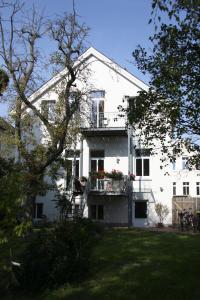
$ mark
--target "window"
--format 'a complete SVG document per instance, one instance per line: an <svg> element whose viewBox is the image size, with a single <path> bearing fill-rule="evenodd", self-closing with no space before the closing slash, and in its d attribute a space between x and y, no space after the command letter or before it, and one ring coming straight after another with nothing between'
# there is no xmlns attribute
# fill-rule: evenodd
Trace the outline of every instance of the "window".
<svg viewBox="0 0 200 300"><path fill-rule="evenodd" d="M182 168L183 170L188 169L188 157L182 157Z"/></svg>
<svg viewBox="0 0 200 300"><path fill-rule="evenodd" d="M92 104L92 108L91 117L92 125L95 127L104 127L104 107L105 91L101 90L96 90L98 91L94 91L90 92L90 96Z"/></svg>
<svg viewBox="0 0 200 300"><path fill-rule="evenodd" d="M67 158L66 157L65 163L66 161L66 189L70 188L71 178L72 180L72 175L75 175L75 177L79 177L80 173L80 162L79 164L80 156L80 151L78 150L75 151L71 150L67 150L65 154ZM75 174L73 174L73 163L75 160Z"/></svg>
<svg viewBox="0 0 200 300"><path fill-rule="evenodd" d="M91 205L90 208L90 218L92 219L99 220L103 220L104 218L104 206L102 205Z"/></svg>
<svg viewBox="0 0 200 300"><path fill-rule="evenodd" d="M42 113L48 120L53 121L55 120L55 105L56 101L54 100L43 100L41 104L41 111Z"/></svg>
<svg viewBox="0 0 200 300"><path fill-rule="evenodd" d="M200 193L200 182L196 182L196 195L198 195L199 197Z"/></svg>
<svg viewBox="0 0 200 300"><path fill-rule="evenodd" d="M183 182L183 195L189 195L189 182Z"/></svg>
<svg viewBox="0 0 200 300"><path fill-rule="evenodd" d="M173 182L173 194L175 197L176 193L176 182Z"/></svg>
<svg viewBox="0 0 200 300"><path fill-rule="evenodd" d="M135 218L139 219L142 218L147 218L147 202L145 201L136 201L135 204Z"/></svg>
<svg viewBox="0 0 200 300"><path fill-rule="evenodd" d="M150 154L150 150L148 149L136 149L136 176L150 176L150 160L149 158Z"/></svg>
<svg viewBox="0 0 200 300"><path fill-rule="evenodd" d="M104 218L104 206L102 205L98 205L97 208L97 216L98 220L103 220Z"/></svg>
<svg viewBox="0 0 200 300"><path fill-rule="evenodd" d="M175 171L176 169L176 161L173 161L172 164L172 170Z"/></svg>
<svg viewBox="0 0 200 300"><path fill-rule="evenodd" d="M35 203L34 208L34 218L38 219L42 218L43 214L43 203Z"/></svg>

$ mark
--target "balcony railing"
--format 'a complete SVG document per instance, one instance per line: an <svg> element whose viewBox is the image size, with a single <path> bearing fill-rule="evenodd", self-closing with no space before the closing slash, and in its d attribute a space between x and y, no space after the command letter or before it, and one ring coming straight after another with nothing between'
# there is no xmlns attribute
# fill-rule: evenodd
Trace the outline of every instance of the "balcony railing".
<svg viewBox="0 0 200 300"><path fill-rule="evenodd" d="M90 190L93 191L109 193L125 193L126 191L126 180L124 179L119 180L108 178L101 179L91 178L90 181Z"/></svg>
<svg viewBox="0 0 200 300"><path fill-rule="evenodd" d="M120 127L125 127L126 119L117 112L103 112L105 113L93 114L91 117L91 125L96 128L103 128Z"/></svg>

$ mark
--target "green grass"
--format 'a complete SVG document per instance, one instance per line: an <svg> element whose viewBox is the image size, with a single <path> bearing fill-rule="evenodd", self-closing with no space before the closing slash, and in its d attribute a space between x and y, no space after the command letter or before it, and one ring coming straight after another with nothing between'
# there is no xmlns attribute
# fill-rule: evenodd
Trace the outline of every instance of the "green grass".
<svg viewBox="0 0 200 300"><path fill-rule="evenodd" d="M84 300L88 300L92 299L99 300L140 299L169 300L188 299L186 300L200 299L200 286L199 282L200 272L200 235L156 232L152 232L141 230L115 229L106 233L95 249L92 258L92 267L88 279L83 283L79 285L67 285L56 290L46 291L36 297L27 296L21 296L7 297L6 300L16 299L25 300L75 300L79 299Z"/></svg>

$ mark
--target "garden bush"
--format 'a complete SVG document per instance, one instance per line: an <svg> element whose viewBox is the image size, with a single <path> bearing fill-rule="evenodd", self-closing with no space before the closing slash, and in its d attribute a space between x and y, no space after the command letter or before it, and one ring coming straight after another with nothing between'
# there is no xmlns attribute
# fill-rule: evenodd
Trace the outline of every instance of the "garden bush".
<svg viewBox="0 0 200 300"><path fill-rule="evenodd" d="M21 267L15 270L15 275L19 283L20 288L31 291L38 291L45 287L62 285L67 282L80 281L86 276L90 262L91 252L93 246L100 235L101 229L98 225L87 219L78 218L73 221L67 221L58 225L53 229L40 230L31 237L28 245L23 253L18 259L21 263Z"/></svg>

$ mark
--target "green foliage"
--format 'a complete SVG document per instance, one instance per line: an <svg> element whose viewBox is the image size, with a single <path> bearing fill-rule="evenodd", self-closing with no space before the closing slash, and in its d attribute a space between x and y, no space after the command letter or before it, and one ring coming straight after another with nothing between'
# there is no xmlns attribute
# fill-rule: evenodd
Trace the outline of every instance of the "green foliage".
<svg viewBox="0 0 200 300"><path fill-rule="evenodd" d="M13 160L6 160L0 157L0 189L1 193L0 210L0 240L8 237L13 234L13 229L14 231L15 226L19 225L18 222L19 221L18 217L21 215L22 211L23 190L24 185L23 182L23 178L19 172L20 167L18 164L14 164Z"/></svg>
<svg viewBox="0 0 200 300"><path fill-rule="evenodd" d="M200 101L199 79L200 51L200 2L190 0L186 1L178 0L174 1L166 0L152 0L152 22L153 16L156 27L155 33L150 38L154 48L150 55L141 45L133 52L133 56L136 61L137 65L141 71L150 75L150 88L149 92L140 92L138 96L134 99L129 99L131 104L128 112L129 120L135 129L139 128L141 133L140 136L144 143L154 145L154 139L160 140L163 151L172 156L180 152L183 145L189 152L193 151L193 157L198 163L200 152L199 140L200 134ZM160 17L167 13L169 21L166 18L164 23ZM172 139L170 143L166 143L166 135Z"/></svg>
<svg viewBox="0 0 200 300"><path fill-rule="evenodd" d="M163 205L162 203L156 203L155 206L155 211L157 215L159 218L159 223L161 223L161 225L169 213L169 209L168 209L167 205Z"/></svg>
<svg viewBox="0 0 200 300"><path fill-rule="evenodd" d="M7 87L9 82L9 78L6 72L2 69L0 69L0 95L5 91Z"/></svg>
<svg viewBox="0 0 200 300"><path fill-rule="evenodd" d="M45 287L50 287L60 285L67 282L82 281L87 274L90 261L92 247L93 247L100 232L99 227L90 220L82 219L79 218L73 221L64 223L51 230L43 230L33 234L26 249L18 259L21 263L21 267L14 270L15 275L18 281L20 289L36 291L40 290Z"/></svg>

